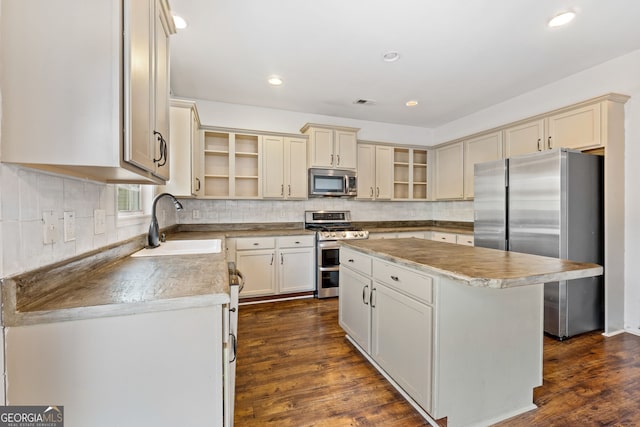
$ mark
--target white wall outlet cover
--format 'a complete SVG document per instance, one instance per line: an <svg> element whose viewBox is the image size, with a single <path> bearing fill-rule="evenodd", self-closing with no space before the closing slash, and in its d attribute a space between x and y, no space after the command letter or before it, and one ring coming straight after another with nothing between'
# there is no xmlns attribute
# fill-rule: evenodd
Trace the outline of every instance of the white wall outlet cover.
<svg viewBox="0 0 640 427"><path fill-rule="evenodd" d="M200 219L200 211L196 209L195 208L192 212L192 215L193 219Z"/></svg>
<svg viewBox="0 0 640 427"><path fill-rule="evenodd" d="M63 229L64 241L67 242L72 241L76 239L75 231L76 227L76 216L74 211L68 211L63 213Z"/></svg>
<svg viewBox="0 0 640 427"><path fill-rule="evenodd" d="M94 212L94 234L104 234L106 231L106 211L102 209L95 209Z"/></svg>
<svg viewBox="0 0 640 427"><path fill-rule="evenodd" d="M57 219L54 211L43 211L43 244L53 244L57 239Z"/></svg>

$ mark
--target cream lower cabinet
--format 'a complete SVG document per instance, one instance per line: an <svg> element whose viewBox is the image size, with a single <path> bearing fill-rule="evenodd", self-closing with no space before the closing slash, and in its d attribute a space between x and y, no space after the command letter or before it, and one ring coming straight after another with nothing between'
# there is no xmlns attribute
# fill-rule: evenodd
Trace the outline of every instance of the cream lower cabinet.
<svg viewBox="0 0 640 427"><path fill-rule="evenodd" d="M240 238L235 239L236 247L236 265L245 277L245 286L240 294L240 298L276 295L300 292L307 292L315 290L315 235L302 235L300 236L282 236L278 237Z"/></svg>
<svg viewBox="0 0 640 427"><path fill-rule="evenodd" d="M533 389L542 384L542 324L543 284L497 289L469 286L445 275L429 274L388 261L385 255L377 256L342 247L340 255L340 282L339 323L359 350L421 409L433 419L447 418L448 426L490 425L516 414L535 408L532 402Z"/></svg>
<svg viewBox="0 0 640 427"><path fill-rule="evenodd" d="M154 425L159 427L208 425L221 427L233 424L233 420L224 419L224 392L229 377L223 373L223 365L227 360L228 313L224 304L190 308L42 324L6 328L6 346L7 405L38 405L59 403L65 406L65 425L74 426L111 427L115 425L127 427ZM109 416L101 415L108 408Z"/></svg>
<svg viewBox="0 0 640 427"><path fill-rule="evenodd" d="M358 144L358 153L357 168L358 178L357 199L366 200L391 200L393 193L393 147L387 146L367 144Z"/></svg>
<svg viewBox="0 0 640 427"><path fill-rule="evenodd" d="M341 248L339 319L340 325L357 344L407 393L422 407L427 411L431 410L433 323L433 308L425 300L431 302L431 294L426 297L419 290L415 296L413 287L419 287L424 283L431 292L431 278L415 274L409 270L397 267L374 258L368 257L347 248ZM401 286L406 282L411 286L408 290ZM401 287L389 284L388 281L399 283Z"/></svg>
<svg viewBox="0 0 640 427"><path fill-rule="evenodd" d="M295 138L280 136L263 136L263 166L262 170L263 178L263 198L276 199L307 199L307 170L306 166L307 142L306 138Z"/></svg>

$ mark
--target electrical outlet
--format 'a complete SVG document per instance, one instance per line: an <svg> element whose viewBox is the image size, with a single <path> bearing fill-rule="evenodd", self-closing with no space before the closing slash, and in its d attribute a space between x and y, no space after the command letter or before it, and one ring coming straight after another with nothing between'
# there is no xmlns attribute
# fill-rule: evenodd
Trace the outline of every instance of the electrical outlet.
<svg viewBox="0 0 640 427"><path fill-rule="evenodd" d="M200 219L200 211L196 209L195 208L192 212L192 215L193 219Z"/></svg>
<svg viewBox="0 0 640 427"><path fill-rule="evenodd" d="M104 234L106 231L106 211L102 209L95 209L94 212L94 234Z"/></svg>
<svg viewBox="0 0 640 427"><path fill-rule="evenodd" d="M63 230L64 242L72 241L76 239L75 230L76 229L75 212L73 211L68 211L63 213Z"/></svg>
<svg viewBox="0 0 640 427"><path fill-rule="evenodd" d="M57 239L57 219L55 215L54 211L43 211L43 244L53 244Z"/></svg>

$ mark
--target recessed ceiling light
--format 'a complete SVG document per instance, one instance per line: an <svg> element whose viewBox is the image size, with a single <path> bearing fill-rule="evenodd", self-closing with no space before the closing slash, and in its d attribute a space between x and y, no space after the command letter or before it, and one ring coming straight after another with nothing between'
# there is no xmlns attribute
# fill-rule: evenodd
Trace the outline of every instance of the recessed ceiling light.
<svg viewBox="0 0 640 427"><path fill-rule="evenodd" d="M418 101L416 100L408 100L405 105L408 107L413 107L418 105Z"/></svg>
<svg viewBox="0 0 640 427"><path fill-rule="evenodd" d="M568 24L571 21L575 18L576 14L575 12L571 11L565 11L555 16L548 22L548 26L551 27L556 27Z"/></svg>
<svg viewBox="0 0 640 427"><path fill-rule="evenodd" d="M385 53L384 53L382 57L385 62L392 62L396 61L400 58L400 54L398 52L394 51L389 51Z"/></svg>
<svg viewBox="0 0 640 427"><path fill-rule="evenodd" d="M276 76L272 76L268 78L268 83L271 85L275 86L279 86L283 84L283 80L280 77Z"/></svg>
<svg viewBox="0 0 640 427"><path fill-rule="evenodd" d="M187 23L183 17L177 15L173 15L173 18L176 29L184 29L187 27Z"/></svg>

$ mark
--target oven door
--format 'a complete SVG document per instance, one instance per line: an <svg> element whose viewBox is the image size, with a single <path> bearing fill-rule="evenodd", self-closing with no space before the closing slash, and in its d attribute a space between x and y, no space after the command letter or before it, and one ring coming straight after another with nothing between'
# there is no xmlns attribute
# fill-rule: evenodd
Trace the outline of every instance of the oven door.
<svg viewBox="0 0 640 427"><path fill-rule="evenodd" d="M335 241L319 241L317 247L317 298L325 298L338 296L339 292L339 243Z"/></svg>

